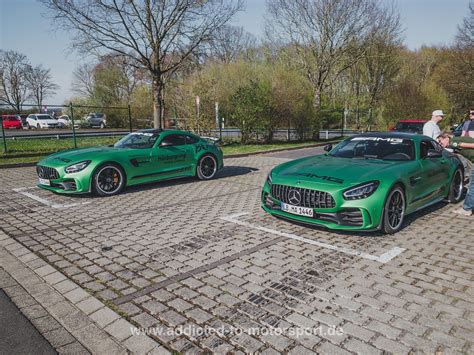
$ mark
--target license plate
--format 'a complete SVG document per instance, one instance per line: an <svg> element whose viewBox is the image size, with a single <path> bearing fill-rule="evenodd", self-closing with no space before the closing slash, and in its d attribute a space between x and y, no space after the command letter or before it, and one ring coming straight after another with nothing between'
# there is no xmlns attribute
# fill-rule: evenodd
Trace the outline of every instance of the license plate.
<svg viewBox="0 0 474 355"><path fill-rule="evenodd" d="M309 217L313 217L314 213L313 209L298 206L288 205L290 204L281 203L281 210L292 214L304 216Z"/></svg>
<svg viewBox="0 0 474 355"><path fill-rule="evenodd" d="M39 178L39 184L44 185L50 186L50 180L46 179Z"/></svg>

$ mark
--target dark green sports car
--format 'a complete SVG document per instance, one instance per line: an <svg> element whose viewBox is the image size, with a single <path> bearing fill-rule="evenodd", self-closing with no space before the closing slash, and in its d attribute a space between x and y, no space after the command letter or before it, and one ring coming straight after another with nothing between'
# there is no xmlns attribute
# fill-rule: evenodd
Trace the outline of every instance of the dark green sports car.
<svg viewBox="0 0 474 355"><path fill-rule="evenodd" d="M223 156L222 151L216 143L210 139L201 138L191 133L177 130L167 130L150 129L133 132L127 135L112 146L96 147L63 151L49 156L37 164L37 172L39 179L38 187L61 193L83 193L92 192L101 196L115 195L128 186L155 181L190 176L196 176L200 179L205 180L212 179L218 170L223 167Z"/></svg>
<svg viewBox="0 0 474 355"><path fill-rule="evenodd" d="M332 149L332 145L325 147L327 153L284 163L278 166L271 171L263 188L261 199L263 209L272 215L286 219L342 230L382 230L387 233L394 233L401 228L406 215L445 199L451 202L458 202L462 199L464 170L460 160L453 154L444 149L434 140L426 136L407 133L369 133L348 138Z"/></svg>

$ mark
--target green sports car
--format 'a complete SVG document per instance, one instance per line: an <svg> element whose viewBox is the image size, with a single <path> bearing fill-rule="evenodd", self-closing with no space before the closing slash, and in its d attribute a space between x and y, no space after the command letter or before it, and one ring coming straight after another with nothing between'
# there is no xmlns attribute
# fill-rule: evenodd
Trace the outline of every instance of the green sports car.
<svg viewBox="0 0 474 355"><path fill-rule="evenodd" d="M451 202L458 202L462 199L464 174L463 166L457 157L443 148L434 140L426 136L407 133L370 133L351 137L338 144L334 149L329 145L325 147L327 153L284 163L276 167L270 172L263 188L261 198L262 208L273 216L304 223L323 226L331 229L346 230L381 230L390 234L400 230L406 215L445 199Z"/></svg>
<svg viewBox="0 0 474 355"><path fill-rule="evenodd" d="M38 187L50 190L59 193L83 193L92 192L101 196L108 196L120 193L125 187L160 180L191 176L196 176L204 181L213 178L218 170L223 167L223 156L222 151L216 143L210 139L201 138L191 133L177 130L169 130L149 129L134 132L127 135L111 146L96 147L63 151L49 156L37 164L37 172L39 179Z"/></svg>

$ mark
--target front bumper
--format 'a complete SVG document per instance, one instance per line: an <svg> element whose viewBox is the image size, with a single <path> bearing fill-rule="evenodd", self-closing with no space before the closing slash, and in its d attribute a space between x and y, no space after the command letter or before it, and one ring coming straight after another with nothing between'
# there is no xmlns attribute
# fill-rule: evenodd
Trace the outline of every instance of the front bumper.
<svg viewBox="0 0 474 355"><path fill-rule="evenodd" d="M37 185L40 188L56 192L62 194L78 194L90 192L90 180L91 172L88 173L89 167L77 173L68 174L64 172L64 168L52 167L42 164L44 165L38 165L37 170L38 178L49 180L50 184L43 184L39 181ZM40 172L40 168L44 168L44 172Z"/></svg>
<svg viewBox="0 0 474 355"><path fill-rule="evenodd" d="M336 197L337 202L335 208L317 208L313 209L313 217L297 215L281 210L281 201L272 196L268 182L266 182L261 195L261 207L270 214L281 218L301 223L319 226L336 230L375 230L379 229L383 205L378 206L378 199L372 196L365 199L348 201L343 201Z"/></svg>

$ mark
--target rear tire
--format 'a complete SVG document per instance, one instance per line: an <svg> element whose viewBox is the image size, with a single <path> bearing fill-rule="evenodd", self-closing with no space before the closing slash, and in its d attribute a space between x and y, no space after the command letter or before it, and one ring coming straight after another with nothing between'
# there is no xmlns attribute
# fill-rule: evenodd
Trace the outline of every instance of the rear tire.
<svg viewBox="0 0 474 355"><path fill-rule="evenodd" d="M100 129L104 129L105 128L105 124L102 122L100 125Z"/></svg>
<svg viewBox="0 0 474 355"><path fill-rule="evenodd" d="M112 196L120 193L124 189L125 185L125 175L122 168L118 165L113 163L105 163L97 168L93 175L92 180L92 192L99 196Z"/></svg>
<svg viewBox="0 0 474 355"><path fill-rule="evenodd" d="M216 158L212 155L211 154L207 154L203 156L200 159L196 168L197 172L197 177L201 180L208 180L212 179L215 175L217 171L217 162Z"/></svg>
<svg viewBox="0 0 474 355"><path fill-rule="evenodd" d="M455 171L453 175L449 189L448 197L448 201L451 203L456 203L460 202L462 198L463 188L464 176L462 171L463 170L458 167Z"/></svg>
<svg viewBox="0 0 474 355"><path fill-rule="evenodd" d="M382 229L386 234L393 234L400 230L403 225L405 215L406 203L404 191L402 187L397 185L389 191L385 204L383 212Z"/></svg>
<svg viewBox="0 0 474 355"><path fill-rule="evenodd" d="M41 128L40 124L37 124L36 128L39 129Z"/></svg>

